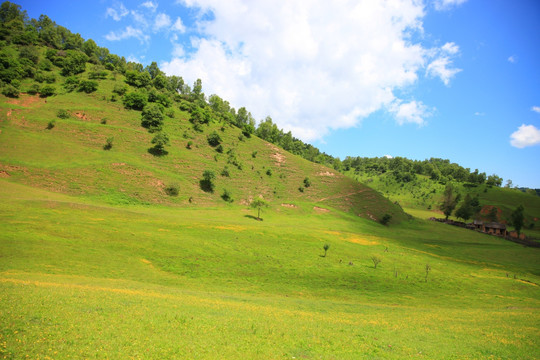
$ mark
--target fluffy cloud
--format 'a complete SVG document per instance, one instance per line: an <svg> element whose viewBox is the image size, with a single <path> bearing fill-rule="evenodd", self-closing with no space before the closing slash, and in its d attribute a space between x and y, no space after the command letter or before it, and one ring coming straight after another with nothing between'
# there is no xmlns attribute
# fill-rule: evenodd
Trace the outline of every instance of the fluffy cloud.
<svg viewBox="0 0 540 360"><path fill-rule="evenodd" d="M178 17L172 27L172 30L182 33L184 33L186 30L186 28L182 21L180 17Z"/></svg>
<svg viewBox="0 0 540 360"><path fill-rule="evenodd" d="M414 123L418 125L425 125L425 119L431 115L431 112L426 105L421 102L413 101L405 103L405 102L396 101L390 108L390 112L394 114L397 122L401 125L408 123Z"/></svg>
<svg viewBox="0 0 540 360"><path fill-rule="evenodd" d="M512 146L519 148L523 148L529 146L540 144L540 130L535 127L536 126L530 125L525 125L523 124L510 136L511 140L510 142Z"/></svg>
<svg viewBox="0 0 540 360"><path fill-rule="evenodd" d="M518 60L516 55L513 55L511 56L507 59L510 63L516 63L517 61Z"/></svg>
<svg viewBox="0 0 540 360"><path fill-rule="evenodd" d="M153 12L155 12L157 10L158 4L151 1L148 1L143 3L142 2L141 6L146 8Z"/></svg>
<svg viewBox="0 0 540 360"><path fill-rule="evenodd" d="M468 0L435 0L434 5L436 10L440 11L444 11L460 5L466 2Z"/></svg>
<svg viewBox="0 0 540 360"><path fill-rule="evenodd" d="M536 113L540 113L540 106L533 106L531 109L531 111L538 112Z"/></svg>
<svg viewBox="0 0 540 360"><path fill-rule="evenodd" d="M164 13L161 13L156 16L154 23L154 29L157 31L168 28L171 26L171 21L170 16Z"/></svg>
<svg viewBox="0 0 540 360"><path fill-rule="evenodd" d="M463 70L453 67L453 62L451 58L459 53L459 48L456 44L452 42L453 43L447 43L438 49L433 49L429 52L434 59L427 67L426 72L428 76L440 78L446 86L448 86L452 78L458 73Z"/></svg>
<svg viewBox="0 0 540 360"><path fill-rule="evenodd" d="M175 48L172 53L176 56L183 56L184 52L180 50L182 47L174 43L178 38L177 33L184 33L186 29L179 16L173 24L171 18L168 14L162 12L155 14L159 4L151 1L148 1L141 4L138 9L129 10L121 3L116 8L107 8L106 13L106 17L112 17L115 21L119 21L130 14L129 18L133 24L126 26L124 30L118 31L112 31L104 37L110 41L116 41L125 40L131 38L137 38L143 43L147 43L151 40L151 35L161 32L167 32Z"/></svg>
<svg viewBox="0 0 540 360"><path fill-rule="evenodd" d="M309 2L297 1L278 2L262 0L257 1L237 0L233 4L217 0L184 0L182 5L199 10L199 22L195 25L201 37L192 39L193 51L161 64L161 68L170 75L181 75L190 83L201 77L206 94L217 93L236 107L246 106L258 120L270 115L285 130L292 130L296 136L308 141L320 138L332 129L351 127L377 110L385 109L394 115L398 124L413 123L422 125L430 112L422 102L411 99L399 99L396 94L417 81L421 73L440 78L446 85L460 70L453 66L452 59L460 50L455 43L447 43L436 49L426 48L419 42L413 41L414 35L423 33L422 20L425 14L422 0L387 1L342 1L338 4L326 1ZM201 16L208 12L214 16Z"/></svg>
<svg viewBox="0 0 540 360"><path fill-rule="evenodd" d="M150 38L149 36L145 34L142 30L134 28L128 25L125 30L121 32L111 32L104 37L110 41L116 41L123 40L131 38L137 38L141 43L148 42Z"/></svg>
<svg viewBox="0 0 540 360"><path fill-rule="evenodd" d="M114 21L119 21L124 17L129 14L129 12L126 8L121 2L116 9L114 8L107 8L106 12L106 16L108 17L112 17Z"/></svg>

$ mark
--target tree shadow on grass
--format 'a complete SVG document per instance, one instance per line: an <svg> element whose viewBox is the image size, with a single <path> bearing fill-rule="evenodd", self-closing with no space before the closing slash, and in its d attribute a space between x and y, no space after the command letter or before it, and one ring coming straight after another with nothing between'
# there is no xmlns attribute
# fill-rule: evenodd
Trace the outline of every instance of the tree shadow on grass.
<svg viewBox="0 0 540 360"><path fill-rule="evenodd" d="M167 151L163 149L152 147L153 148L149 148L147 151L154 156L159 157L164 156L168 154L168 151Z"/></svg>
<svg viewBox="0 0 540 360"><path fill-rule="evenodd" d="M261 218L257 218L256 216L248 215L244 215L244 217L259 221L263 221L263 219Z"/></svg>

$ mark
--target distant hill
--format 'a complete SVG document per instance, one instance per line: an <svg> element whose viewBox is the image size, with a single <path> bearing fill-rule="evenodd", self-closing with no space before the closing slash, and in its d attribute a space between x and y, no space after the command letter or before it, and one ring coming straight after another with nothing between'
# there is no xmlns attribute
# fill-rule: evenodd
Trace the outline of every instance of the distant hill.
<svg viewBox="0 0 540 360"><path fill-rule="evenodd" d="M472 197L478 197L481 209L479 213L473 215L470 221L474 218L486 220L490 217L488 215L495 207L497 214L497 221L510 224L510 215L519 205L523 205L525 209L525 222L524 231L528 234L540 238L540 198L532 189L520 189L505 187L489 184L485 182L477 183L466 181L459 182L454 179L433 179L427 175L409 173L405 176L396 174L393 170L383 171L358 171L350 168L345 174L354 179L369 185L384 195L390 200L401 205L409 213L426 218L433 216L442 216L439 207L446 184L451 182L461 196L461 201L456 208L456 210L463 201L467 193Z"/></svg>

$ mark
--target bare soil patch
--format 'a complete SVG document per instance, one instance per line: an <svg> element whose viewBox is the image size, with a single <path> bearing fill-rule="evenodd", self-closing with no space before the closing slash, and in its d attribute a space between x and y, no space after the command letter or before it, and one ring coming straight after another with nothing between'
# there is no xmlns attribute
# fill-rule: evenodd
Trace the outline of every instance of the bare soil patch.
<svg viewBox="0 0 540 360"><path fill-rule="evenodd" d="M329 213L330 211L330 210L323 208L315 206L314 208L313 206L313 210L319 213Z"/></svg>
<svg viewBox="0 0 540 360"><path fill-rule="evenodd" d="M42 103L40 104L46 103L46 99L45 98L41 98L37 95L28 95L21 93L19 98L11 98L6 100L6 103L12 104L24 107L30 107L28 106L38 103Z"/></svg>
<svg viewBox="0 0 540 360"><path fill-rule="evenodd" d="M281 205L282 207L293 208L297 208L297 206L293 204L282 203Z"/></svg>

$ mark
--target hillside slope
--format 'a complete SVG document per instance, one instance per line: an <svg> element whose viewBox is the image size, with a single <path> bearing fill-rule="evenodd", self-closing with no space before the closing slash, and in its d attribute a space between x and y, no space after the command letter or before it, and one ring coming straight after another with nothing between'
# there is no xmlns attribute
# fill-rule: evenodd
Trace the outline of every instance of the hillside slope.
<svg viewBox="0 0 540 360"><path fill-rule="evenodd" d="M0 120L0 169L2 176L12 181L65 194L85 196L110 203L131 204L162 204L182 206L213 206L225 204L221 196L226 188L236 204L247 205L254 198L260 196L274 204L308 202L323 208L328 207L352 213L366 218L379 219L388 212L396 222L405 217L400 208L391 203L374 190L321 165L314 164L253 136L247 137L236 127L218 121L202 127L202 132L195 131L189 120L189 114L173 106L171 116L165 119L163 129L170 137L170 145L166 147L167 155L155 156L148 151L152 146L151 141L154 136L141 126L141 111L126 110L121 103L109 101L114 85L123 81L123 76L117 75L116 79L101 80L97 91L91 94L80 92L64 92L48 98L23 94L14 99L2 97ZM212 170L216 176L214 193L203 191L200 181L205 170ZM221 137L222 153L209 145L207 138L214 131ZM171 185L180 190L178 196L168 196L165 189ZM111 150L103 150L108 138L113 138ZM69 118L61 119L56 116L62 109ZM311 184L308 188L303 182L307 177ZM54 128L48 129L50 121L54 121ZM228 170L229 176L222 176L224 169Z"/></svg>

